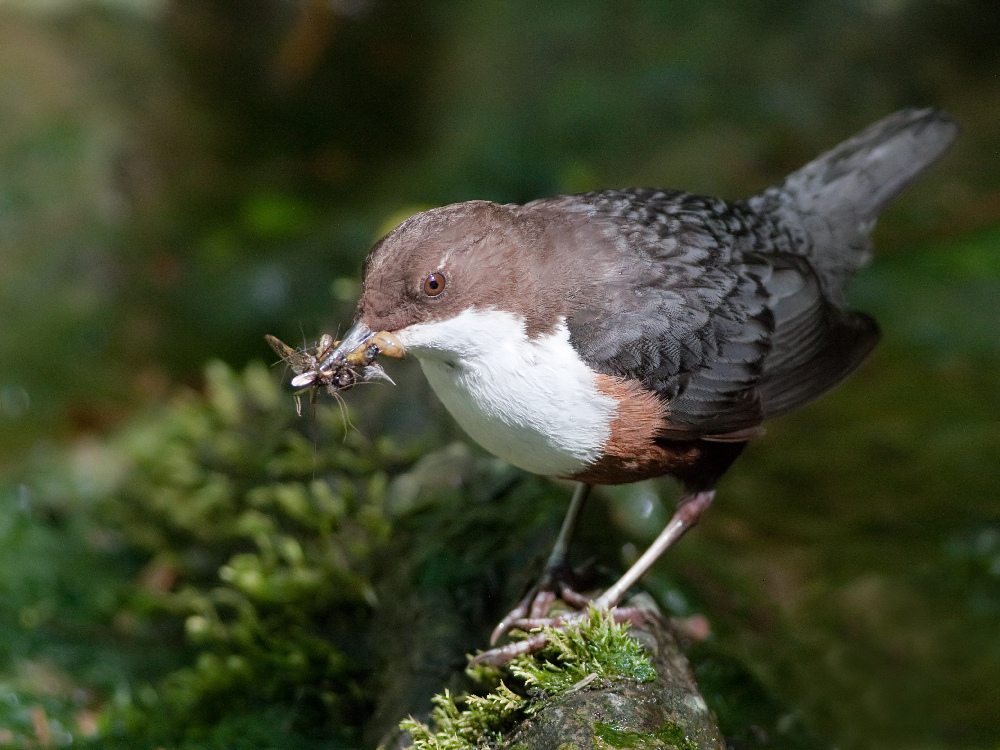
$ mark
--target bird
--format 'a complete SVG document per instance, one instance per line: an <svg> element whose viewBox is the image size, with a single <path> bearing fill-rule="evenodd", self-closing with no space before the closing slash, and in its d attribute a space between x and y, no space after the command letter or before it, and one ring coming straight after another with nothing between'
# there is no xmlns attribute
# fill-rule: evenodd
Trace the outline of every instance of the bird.
<svg viewBox="0 0 1000 750"><path fill-rule="evenodd" d="M528 472L577 481L567 516L539 582L495 629L491 644L510 628L539 620L557 593L579 598L557 580L578 515L591 486L628 483L669 475L683 485L675 512L655 541L621 578L592 602L597 607L618 610L626 593L662 553L701 518L714 499L718 481L765 422L807 404L837 385L860 366L880 340L879 327L869 315L849 309L845 296L850 279L872 258L871 231L883 210L944 153L959 132L956 122L942 110L905 109L882 119L752 198L732 201L660 188L612 189L538 199L521 205L475 200L439 207L409 217L375 244L363 265L363 286L352 327L315 371L299 374L292 384L306 385L351 363L368 364L376 353L417 358L435 394L467 434L489 452ZM502 646L479 660L500 664L515 652ZM537 648L538 639L518 649Z"/></svg>

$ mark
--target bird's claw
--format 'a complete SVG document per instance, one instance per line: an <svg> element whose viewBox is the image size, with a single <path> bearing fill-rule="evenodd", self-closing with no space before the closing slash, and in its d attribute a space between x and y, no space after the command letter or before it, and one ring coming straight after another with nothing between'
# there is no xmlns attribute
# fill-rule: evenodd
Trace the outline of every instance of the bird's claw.
<svg viewBox="0 0 1000 750"><path fill-rule="evenodd" d="M582 621L589 614L585 611L580 611L553 617L546 617L524 618L514 622L513 627L526 632L547 628L560 628L568 624ZM640 624L645 621L648 611L640 607L628 606L619 606L611 609L610 613L616 623L621 624L628 622L633 625Z"/></svg>
<svg viewBox="0 0 1000 750"><path fill-rule="evenodd" d="M491 633L490 646L495 645L498 639L514 627L517 622L526 618L535 618L539 616L538 612L546 613L554 600L554 592L546 588L540 590L534 586L525 597L506 615Z"/></svg>
<svg viewBox="0 0 1000 750"><path fill-rule="evenodd" d="M548 642L548 636L543 633L536 633L523 640L510 643L500 647L488 650L477 655L470 660L470 666L481 664L492 666L501 666L522 655L534 652L544 647Z"/></svg>
<svg viewBox="0 0 1000 750"><path fill-rule="evenodd" d="M526 638L478 654L470 661L470 665L484 664L494 666L502 666L517 657L540 650L548 644L548 635L543 632L533 632ZM589 615L585 610L552 617L525 617L512 619L507 626L508 630L514 628L526 631L538 631L544 628L553 628L562 629L569 625L581 622ZM616 606L609 611L617 624L628 622L633 625L640 625L646 621L650 613L649 608L637 606ZM586 606L591 601L574 592L575 596L580 597ZM519 609L526 603L522 601L515 610ZM512 612L501 625L511 618Z"/></svg>
<svg viewBox="0 0 1000 750"><path fill-rule="evenodd" d="M492 632L489 645L495 645L499 638L513 628L518 626L518 621L542 619L546 617L557 597L574 607L582 609L588 606L591 599L577 592L561 581L556 571L547 571L539 582L533 586L525 596L501 621Z"/></svg>

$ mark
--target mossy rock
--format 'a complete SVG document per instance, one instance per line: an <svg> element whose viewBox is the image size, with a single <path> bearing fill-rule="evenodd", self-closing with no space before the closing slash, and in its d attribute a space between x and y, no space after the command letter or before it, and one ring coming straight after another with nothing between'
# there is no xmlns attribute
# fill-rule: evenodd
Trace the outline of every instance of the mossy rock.
<svg viewBox="0 0 1000 750"><path fill-rule="evenodd" d="M655 673L655 679L643 681L621 677L593 689L568 692L550 700L521 726L505 745L509 747L527 750L553 750L619 748L669 748L673 750L705 750L725 747L714 716L699 693L688 664L669 628L657 619L652 619L637 632L650 654Z"/></svg>
<svg viewBox="0 0 1000 750"><path fill-rule="evenodd" d="M545 630L550 643L539 653L516 657L504 671L485 674L498 682L487 696L466 696L457 701L447 692L436 697L432 721L434 728L410 719L401 726L411 734L415 750L462 750L485 746L537 750L620 748L670 748L674 750L704 750L724 747L715 719L699 692L688 664L675 638L651 606L644 624L630 629L616 624L604 612L592 611L589 618L562 631ZM515 686L513 691L503 680Z"/></svg>

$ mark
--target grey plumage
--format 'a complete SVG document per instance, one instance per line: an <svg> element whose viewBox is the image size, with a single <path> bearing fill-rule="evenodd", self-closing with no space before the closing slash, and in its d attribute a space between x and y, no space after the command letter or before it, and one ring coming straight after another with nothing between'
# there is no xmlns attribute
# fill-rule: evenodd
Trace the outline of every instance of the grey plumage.
<svg viewBox="0 0 1000 750"><path fill-rule="evenodd" d="M842 305L844 289L852 274L867 263L871 255L870 233L879 215L908 186L939 158L957 136L958 126L946 113L932 109L906 109L884 118L792 174L779 185L746 202L750 209L759 214L771 214L794 234L800 246L818 272L826 297Z"/></svg>
<svg viewBox="0 0 1000 750"><path fill-rule="evenodd" d="M599 372L637 380L667 401L669 426L664 438L701 437L738 440L748 436L765 419L790 411L829 390L853 371L878 343L878 327L868 316L845 309L844 292L849 279L870 258L870 232L880 212L943 153L958 131L949 116L934 110L905 110L882 120L789 176L783 183L749 200L731 203L674 191L643 189L595 192L535 201L524 209L582 214L599 226L618 252L610 272L620 278L569 317L571 340L586 362Z"/></svg>

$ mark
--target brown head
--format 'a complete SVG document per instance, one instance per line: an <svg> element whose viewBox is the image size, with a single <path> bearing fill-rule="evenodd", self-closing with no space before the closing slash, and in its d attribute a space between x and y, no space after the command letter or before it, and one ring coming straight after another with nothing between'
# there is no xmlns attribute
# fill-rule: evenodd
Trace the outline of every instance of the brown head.
<svg viewBox="0 0 1000 750"><path fill-rule="evenodd" d="M409 218L383 238L372 250L364 267L364 291L358 306L357 319L373 331L397 331L409 325L452 317L469 308L506 310L524 318L529 338L550 331L586 299L587 292L600 277L608 245L602 234L575 215L483 201L471 201L426 211ZM579 263L581 243L587 243L594 249L586 255L588 264Z"/></svg>

